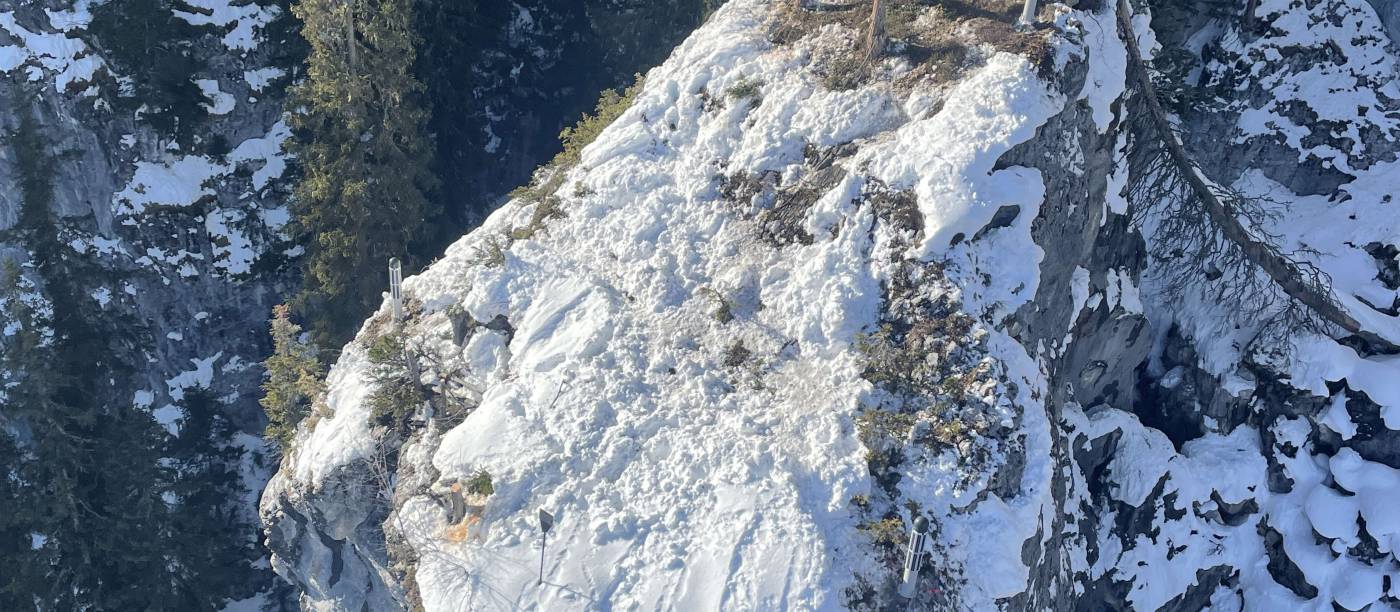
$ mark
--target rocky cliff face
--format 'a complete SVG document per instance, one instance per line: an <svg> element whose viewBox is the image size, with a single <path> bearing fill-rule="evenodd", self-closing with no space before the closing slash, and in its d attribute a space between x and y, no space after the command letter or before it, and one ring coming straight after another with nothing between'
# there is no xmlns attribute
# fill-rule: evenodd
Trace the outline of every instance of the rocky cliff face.
<svg viewBox="0 0 1400 612"><path fill-rule="evenodd" d="M266 477L257 401L266 312L288 288L288 262L295 254L280 233L287 220L281 178L286 165L279 148L288 133L281 122L281 92L296 71L284 38L292 33L284 5L277 3L196 3L148 15L122 12L163 8L64 2L0 2L0 124L9 136L0 154L0 253L21 266L39 301L55 300L58 285L77 300L61 306L87 322L109 352L73 358L94 365L91 373L64 373L84 377L95 402L107 410L145 412L174 437L189 416L182 400L198 388L216 399L214 408L245 434L204 444L234 444L247 488L257 488ZM58 227L54 244L41 244L23 225L25 207L50 207ZM23 190L25 162L51 161L52 202ZM147 96L167 75L161 70L186 71L188 79L159 99ZM243 585L227 595L237 600L273 586L270 573L263 569L258 584ZM81 261L61 278L47 278L44 259ZM26 116L31 118L38 146L24 149L16 135ZM245 525L251 522L249 492L244 499L225 500ZM253 547L253 533L213 547ZM143 36L162 40L161 47L130 39ZM9 406L5 416L12 417L27 407ZM102 381L103 372L122 373Z"/></svg>

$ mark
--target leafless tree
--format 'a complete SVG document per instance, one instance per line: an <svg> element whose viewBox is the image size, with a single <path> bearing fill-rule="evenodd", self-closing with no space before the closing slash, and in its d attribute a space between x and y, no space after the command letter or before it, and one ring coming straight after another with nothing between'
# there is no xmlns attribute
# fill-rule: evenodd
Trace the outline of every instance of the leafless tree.
<svg viewBox="0 0 1400 612"><path fill-rule="evenodd" d="M1129 198L1139 212L1153 212L1159 221L1154 255L1176 265L1165 266L1163 279L1169 296L1180 297L1183 291L1200 285L1203 280L1215 282L1215 299L1229 306L1241 322L1259 321L1260 317L1271 317L1275 323L1311 328L1323 332L1334 326L1392 352L1400 348L1365 329L1336 301L1328 274L1303 258L1307 251L1282 252L1278 237L1264 229L1280 209L1270 201L1245 194L1207 179L1187 153L1161 105L1149 71L1142 59L1131 22L1132 9L1126 0L1120 0L1117 15L1119 33L1127 45L1132 75L1146 113L1141 119L1147 124L1137 133L1154 135L1151 141L1139 144L1130 172Z"/></svg>

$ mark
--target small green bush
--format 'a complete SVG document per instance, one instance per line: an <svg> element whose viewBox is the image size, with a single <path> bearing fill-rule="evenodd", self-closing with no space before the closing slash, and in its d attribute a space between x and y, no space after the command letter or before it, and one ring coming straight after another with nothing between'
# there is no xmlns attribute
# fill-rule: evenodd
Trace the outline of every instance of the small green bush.
<svg viewBox="0 0 1400 612"><path fill-rule="evenodd" d="M737 82L726 90L727 97L734 100L750 100L761 101L761 91L762 81L752 80L747 77L743 77Z"/></svg>
<svg viewBox="0 0 1400 612"><path fill-rule="evenodd" d="M558 218L563 218L565 215L562 209L562 201L554 195L546 195L536 200L530 220L527 225L513 229L510 234L511 240L524 240L532 238L537 232L543 228L545 221Z"/></svg>
<svg viewBox="0 0 1400 612"><path fill-rule="evenodd" d="M402 422L416 411L423 399L419 383L412 375L409 362L409 350L404 333L400 330L395 330L372 339L367 349L367 356L371 364L370 379L376 386L367 398L373 421L383 425L394 425Z"/></svg>
<svg viewBox="0 0 1400 612"><path fill-rule="evenodd" d="M313 405L320 401L324 392L324 369L319 362L315 348L302 340L302 328L290 320L290 308L284 305L274 307L270 327L275 352L264 362L266 377L262 386L263 394L260 402L269 420L263 435L285 449L289 447L299 423L311 414Z"/></svg>
<svg viewBox="0 0 1400 612"><path fill-rule="evenodd" d="M492 235L487 237L483 243L475 248L472 259L478 264L490 268L503 266L505 262L505 253L510 243L510 238Z"/></svg>
<svg viewBox="0 0 1400 612"><path fill-rule="evenodd" d="M484 470L477 470L465 484L465 489L468 494L480 496L488 496L494 493L494 488L491 474L488 471Z"/></svg>
<svg viewBox="0 0 1400 612"><path fill-rule="evenodd" d="M600 134L629 108L642 88L645 80L641 74L636 74L634 84L620 91L610 89L603 91L597 104L593 115L585 114L575 126L565 128L559 135L564 148L550 163L559 168L571 167L580 161L583 148L595 141Z"/></svg>
<svg viewBox="0 0 1400 612"><path fill-rule="evenodd" d="M717 290L709 287L703 287L697 292L710 298L714 301L715 305L714 309L711 313L712 317L721 324L726 324L734 320L733 310L733 303Z"/></svg>
<svg viewBox="0 0 1400 612"><path fill-rule="evenodd" d="M725 352L723 363L726 367L737 367L743 364L749 359L752 354L750 350L745 347L742 341L735 341Z"/></svg>

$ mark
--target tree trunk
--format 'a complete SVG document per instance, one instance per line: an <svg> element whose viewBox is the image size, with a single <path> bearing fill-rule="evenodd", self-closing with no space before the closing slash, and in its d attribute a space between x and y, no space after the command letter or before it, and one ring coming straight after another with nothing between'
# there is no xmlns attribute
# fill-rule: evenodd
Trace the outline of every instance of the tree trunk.
<svg viewBox="0 0 1400 612"><path fill-rule="evenodd" d="M355 0L345 0L346 8L346 19L345 23L346 37L346 41L348 53L348 62L349 70L352 76L356 74L357 62L355 17L354 4Z"/></svg>
<svg viewBox="0 0 1400 612"><path fill-rule="evenodd" d="M866 59L867 63L873 62L883 52L886 45L885 20L886 8L886 0L872 0L867 39Z"/></svg>
<svg viewBox="0 0 1400 612"><path fill-rule="evenodd" d="M1400 351L1394 343L1366 330L1328 295L1308 286L1301 273L1288 261L1267 245L1256 241L1242 225L1234 212L1223 202L1203 179L1167 120L1138 47L1131 19L1132 9L1127 0L1119 0L1117 15L1118 28L1127 48L1136 80L1154 127L1172 162L1181 172L1195 196L1201 200L1211 223L1218 227L1222 235L1240 248L1248 260L1266 274L1283 292L1327 321L1386 350Z"/></svg>

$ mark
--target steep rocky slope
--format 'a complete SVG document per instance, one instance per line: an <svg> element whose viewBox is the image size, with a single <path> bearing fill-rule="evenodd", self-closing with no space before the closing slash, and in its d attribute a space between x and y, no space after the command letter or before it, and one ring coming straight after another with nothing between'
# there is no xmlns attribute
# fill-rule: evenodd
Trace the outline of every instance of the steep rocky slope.
<svg viewBox="0 0 1400 612"><path fill-rule="evenodd" d="M757 0L734 0L652 73L632 108L586 150L579 165L538 181L548 192L511 202L405 287L410 315L399 325L382 308L333 368L325 413L304 429L262 499L274 566L316 607L423 606L429 609L879 609L902 604L893 591L909 524L920 515L936 526L916 609L1379 610L1397 607L1397 411L1392 358L1361 341L1289 325L1270 302L1250 321L1224 309L1218 277L1203 273L1184 293L1163 290L1176 276L1148 200L1128 198L1135 158L1150 152L1132 65L1109 2L1047 7L1048 26L1020 35L1008 28L1015 4L933 5L893 2L891 55L866 79L851 76L861 17ZM1134 40L1156 63L1189 148L1210 181L1271 197L1274 214L1256 229L1329 276L1338 302L1376 336L1395 337L1395 242L1396 47L1375 9L1363 0L1263 1L1241 8L1210 1L1133 15ZM420 364L426 401L390 419L373 407L384 375L373 347L401 335ZM475 509L455 508L451 484L476 482L487 473L492 484L466 499ZM557 522L540 569L537 509L553 511Z"/></svg>
<svg viewBox="0 0 1400 612"><path fill-rule="evenodd" d="M62 367L95 412L129 418L156 436L125 439L114 428L100 433L114 455L84 454L75 478L91 491L118 490L103 483L114 462L132 474L165 469L167 478L137 486L143 495L171 505L170 515L228 513L232 542L199 542L206 550L245 549L256 557L255 495L269 475L258 400L270 308L295 291L298 246L288 241L286 200L295 163L281 152L289 133L283 117L285 89L300 74L302 43L287 1L50 0L36 3L0 0L0 259L21 267L16 299L37 313L38 336L67 339L61 359L11 340L23 324L9 318L11 302L1 297L5 383L36 379L28 373ZM429 81L436 96L468 99L469 116L444 108L454 131L436 125L458 233L472 226L522 175L554 153L557 130L591 106L599 88L623 84L691 29L704 3L649 3L644 7L602 0L593 3L533 2L483 9L473 21L480 38L443 40L434 48L454 63ZM75 552L76 535L54 533L35 522L0 521L5 546L24 540L7 560L57 572L91 564ZM240 472L242 495L208 496L171 466L168 446L222 459ZM36 407L0 392L0 434L21 449L40 443L26 420ZM232 586L204 585L211 599L243 600L275 582L264 559L249 568L253 578ZM34 493L0 502L8 508L43 508L57 484L32 483ZM192 439L189 423L228 422L236 431L213 441ZM624 15L634 15L649 27L639 33L612 27ZM513 139L508 148L475 137L494 130ZM619 54L588 54L613 38ZM80 499L102 515L117 512L90 499ZM60 459L41 469L75 471ZM49 461L29 447L25 462ZM5 587L6 594L24 598L24 587ZM38 568L36 583L51 583ZM145 560L161 566L158 553Z"/></svg>

